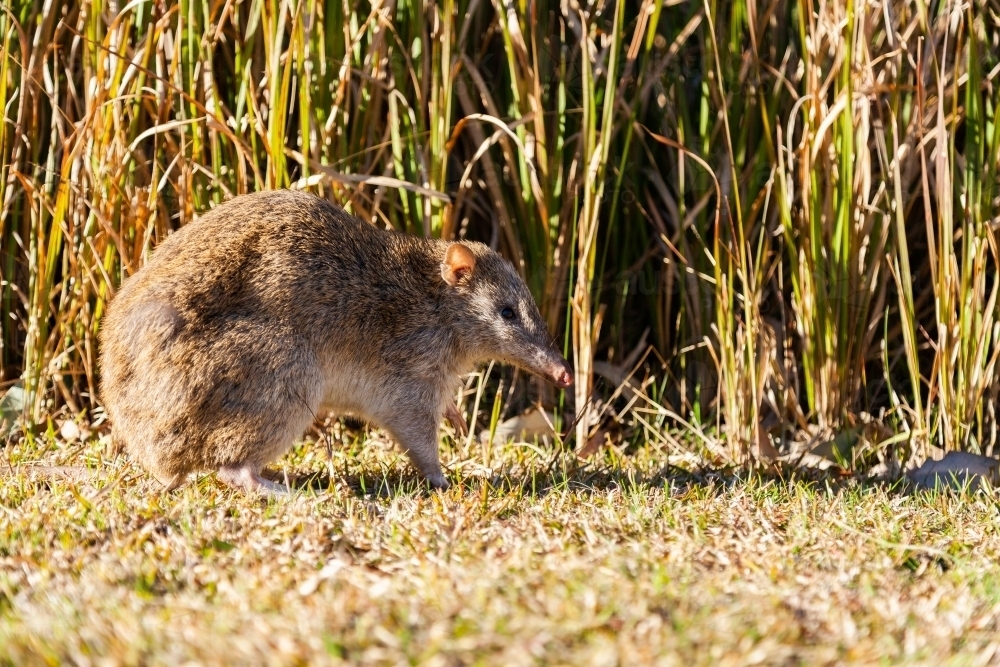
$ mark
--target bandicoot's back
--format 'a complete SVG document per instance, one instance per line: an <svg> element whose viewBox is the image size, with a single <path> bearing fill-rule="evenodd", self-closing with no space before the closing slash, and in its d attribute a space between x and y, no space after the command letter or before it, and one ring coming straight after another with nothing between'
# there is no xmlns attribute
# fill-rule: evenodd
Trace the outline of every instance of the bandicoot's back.
<svg viewBox="0 0 1000 667"><path fill-rule="evenodd" d="M321 409L356 415L387 428L433 485L446 486L437 458L437 429L457 377L485 357L514 362L565 386L572 382L569 368L553 347L526 287L509 264L482 244L433 241L382 231L311 195L286 190L240 197L225 204L168 238L144 268L127 281L111 304L102 328L102 396L118 442L167 486L177 485L191 470L216 469L227 483L259 490L281 490L258 476L262 467L285 451Z"/></svg>

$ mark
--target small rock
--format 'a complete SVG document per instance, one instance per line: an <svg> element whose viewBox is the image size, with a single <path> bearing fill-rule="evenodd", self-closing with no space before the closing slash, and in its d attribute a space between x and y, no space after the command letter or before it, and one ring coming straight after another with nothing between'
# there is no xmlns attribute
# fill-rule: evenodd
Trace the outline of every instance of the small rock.
<svg viewBox="0 0 1000 667"><path fill-rule="evenodd" d="M64 420L60 428L60 434L63 440L67 442L75 442L80 438L81 432L77 424L71 420Z"/></svg>

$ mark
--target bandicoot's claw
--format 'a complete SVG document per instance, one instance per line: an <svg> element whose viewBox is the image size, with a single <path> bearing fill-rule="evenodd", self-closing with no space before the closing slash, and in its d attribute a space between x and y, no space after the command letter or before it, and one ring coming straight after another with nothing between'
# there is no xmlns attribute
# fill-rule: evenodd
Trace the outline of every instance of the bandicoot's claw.
<svg viewBox="0 0 1000 667"><path fill-rule="evenodd" d="M453 426L461 437L466 437L469 431L467 423L462 414L458 409L456 405L453 401L449 401L445 409L445 416Z"/></svg>

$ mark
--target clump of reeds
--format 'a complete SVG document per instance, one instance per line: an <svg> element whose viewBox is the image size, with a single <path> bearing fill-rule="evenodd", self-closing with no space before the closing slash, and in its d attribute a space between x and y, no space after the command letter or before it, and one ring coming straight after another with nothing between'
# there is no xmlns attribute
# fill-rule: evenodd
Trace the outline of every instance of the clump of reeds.
<svg viewBox="0 0 1000 667"><path fill-rule="evenodd" d="M679 426L706 437L720 458L746 462L787 453L793 443L849 431L857 464L892 449L903 457L933 447L985 450L995 443L997 247L993 230L998 217L998 14L981 3L882 0L875 3L743 0L667 3L657 0L544 3L502 1L327 3L310 0L42 3L14 0L0 9L0 318L0 382L23 381L29 423L64 409L79 415L98 406L97 334L106 302L167 233L228 196L263 188L304 187L336 200L364 219L414 234L483 239L511 258L532 287L543 313L577 367L579 383L562 405L575 411L578 443L610 433L602 421L617 413L623 437L647 438ZM640 340L655 347L628 387L617 387Z"/></svg>

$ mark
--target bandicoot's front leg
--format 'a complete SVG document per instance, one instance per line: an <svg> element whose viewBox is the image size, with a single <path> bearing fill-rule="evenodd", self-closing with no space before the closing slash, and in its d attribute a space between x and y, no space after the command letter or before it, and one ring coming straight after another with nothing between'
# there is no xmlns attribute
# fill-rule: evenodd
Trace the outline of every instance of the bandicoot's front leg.
<svg viewBox="0 0 1000 667"><path fill-rule="evenodd" d="M400 410L384 423L385 427L408 456L412 462L434 488L446 489L449 485L443 474L439 461L438 446L438 418L433 412L416 410Z"/></svg>

